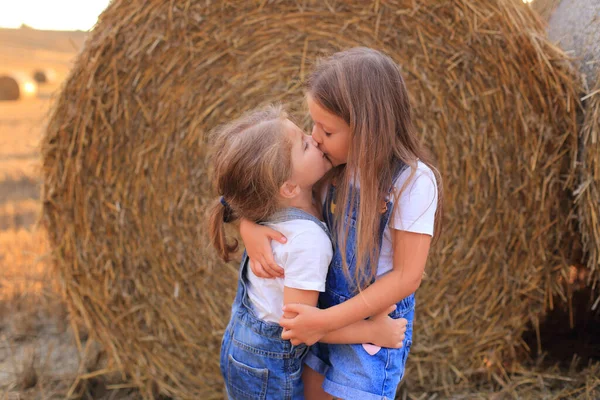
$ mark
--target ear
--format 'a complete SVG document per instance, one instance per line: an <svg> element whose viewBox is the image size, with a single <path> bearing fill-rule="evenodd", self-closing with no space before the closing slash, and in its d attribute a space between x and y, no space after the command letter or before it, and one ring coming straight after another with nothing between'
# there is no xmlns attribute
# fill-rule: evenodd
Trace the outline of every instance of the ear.
<svg viewBox="0 0 600 400"><path fill-rule="evenodd" d="M300 187L296 184L293 183L289 181L286 181L280 188L280 195L285 198L290 199L296 196L300 193Z"/></svg>

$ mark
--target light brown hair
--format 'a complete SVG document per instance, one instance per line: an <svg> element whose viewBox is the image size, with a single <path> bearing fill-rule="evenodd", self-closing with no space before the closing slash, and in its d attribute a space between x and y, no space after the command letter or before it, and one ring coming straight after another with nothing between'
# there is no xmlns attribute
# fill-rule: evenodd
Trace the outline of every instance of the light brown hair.
<svg viewBox="0 0 600 400"><path fill-rule="evenodd" d="M230 223L232 219L243 218L256 222L266 219L280 207L278 199L279 189L292 173L291 150L291 141L285 131L285 122L287 115L280 106L270 106L264 109L249 112L240 118L215 130L212 134L212 139L214 151L211 162L213 169L213 183L217 192L226 202L228 206L223 205L219 196L210 207L209 230L210 239L222 260L229 261L231 253L237 250L237 240L228 242L225 232L225 217Z"/></svg>
<svg viewBox="0 0 600 400"><path fill-rule="evenodd" d="M337 183L336 202L340 211L335 217L338 247L345 250L349 228L340 222L347 204L351 213L355 206L353 192L349 190L351 182L360 182L359 196L360 200L357 212L356 272L353 285L359 290L365 288L375 277L380 251L378 236L382 207L393 183L395 161L401 160L412 169L407 184L414 177L419 160L431 168L438 184L438 204L434 226L435 238L439 237L441 229L442 202L441 177L434 165L430 155L421 144L413 124L408 94L398 65L389 57L378 51L367 48L354 48L334 54L318 64L307 80L306 89L311 98L322 107L345 121L351 128L349 152L346 165L336 167L330 175ZM407 187L406 183L399 192L395 193L394 212L398 212L398 200L401 193ZM348 275L346 252L341 250L344 269ZM367 262L372 266L371 273L367 273Z"/></svg>

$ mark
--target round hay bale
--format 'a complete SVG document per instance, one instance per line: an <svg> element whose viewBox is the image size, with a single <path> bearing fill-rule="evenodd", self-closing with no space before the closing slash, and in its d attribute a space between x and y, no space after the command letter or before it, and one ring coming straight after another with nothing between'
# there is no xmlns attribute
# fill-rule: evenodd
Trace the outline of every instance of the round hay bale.
<svg viewBox="0 0 600 400"><path fill-rule="evenodd" d="M52 83L56 81L56 72L52 69L38 69L33 72L33 77L36 82L40 84L45 84Z"/></svg>
<svg viewBox="0 0 600 400"><path fill-rule="evenodd" d="M21 99L35 97L38 92L38 87L36 83L25 74L22 72L16 71L18 72L12 72L0 77L0 100L12 100L12 101Z"/></svg>
<svg viewBox="0 0 600 400"><path fill-rule="evenodd" d="M0 76L0 101L14 101L20 99L20 91L19 84L15 78L8 76Z"/></svg>
<svg viewBox="0 0 600 400"><path fill-rule="evenodd" d="M587 86L586 90L593 88L596 84L597 75L600 70L600 3L596 0L562 0L551 15L547 25L548 37L572 57L584 77Z"/></svg>
<svg viewBox="0 0 600 400"><path fill-rule="evenodd" d="M530 6L545 20L543 21L548 21L550 17L558 5L562 0L534 0L529 2Z"/></svg>
<svg viewBox="0 0 600 400"><path fill-rule="evenodd" d="M190 2L186 1L134 0L111 2L88 39L57 102L43 141L44 213L55 261L72 312L87 323L115 360L149 398L157 391L179 398L221 398L222 383L219 371L219 345L236 288L237 264L221 264L208 246L204 212L212 198L207 161L206 131L265 102L282 101L308 125L302 97L302 81L318 57L359 45L381 49L401 64L414 106L415 120L423 138L437 156L445 180L446 228L440 243L432 250L427 279L419 291L415 339L407 377L410 383L450 391L515 360L522 345L520 337L528 321L543 312L545 302L562 289L553 276L568 266L573 237L568 217L570 203L565 190L573 181L577 142L575 112L577 101L576 80L564 55L545 40L539 18L525 5L517 1L465 2L430 0L396 3L354 1L301 3L280 1Z"/></svg>
<svg viewBox="0 0 600 400"><path fill-rule="evenodd" d="M588 276L588 284L594 288L600 280L600 70L596 79L596 84L584 98L584 121L580 132L579 173L579 186L575 192L579 223L579 227L582 235L583 249L587 257L587 266L591 272Z"/></svg>
<svg viewBox="0 0 600 400"><path fill-rule="evenodd" d="M580 96L583 100L582 114L579 118L583 121L580 131L578 158L578 185L574 193L583 245L587 260L587 265L591 273L588 276L588 283L593 287L600 279L600 116L600 2L593 0L562 0L550 17L547 29L549 38L560 46L564 51L570 55L582 75L583 85Z"/></svg>
<svg viewBox="0 0 600 400"><path fill-rule="evenodd" d="M36 70L33 75L34 80L39 83L45 83L47 82L47 78L45 73L44 72L40 70Z"/></svg>

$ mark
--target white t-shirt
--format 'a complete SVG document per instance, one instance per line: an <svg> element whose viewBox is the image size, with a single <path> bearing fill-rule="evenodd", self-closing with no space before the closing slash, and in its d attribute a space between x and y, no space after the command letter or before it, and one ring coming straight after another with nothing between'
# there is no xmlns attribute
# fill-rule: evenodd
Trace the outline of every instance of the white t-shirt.
<svg viewBox="0 0 600 400"><path fill-rule="evenodd" d="M284 286L291 288L324 292L327 273L333 254L332 244L328 235L314 221L298 219L277 223L267 225L282 233L288 239L286 245L272 240L272 246L275 262L285 270L285 278L266 279L258 277L247 267L247 276L249 281L248 296L253 305L258 317L265 321L278 323L282 315Z"/></svg>
<svg viewBox="0 0 600 400"><path fill-rule="evenodd" d="M437 191L437 184L432 170L424 162L418 161L417 168L414 175L401 194L398 200L398 204L394 204L394 211L384 232L377 270L377 277L393 269L392 229L425 234L433 236L435 216L438 198ZM411 174L411 168L407 167L399 176L394 185L394 190L400 191ZM322 194L324 200L328 189L325 187ZM354 183L357 187L361 185Z"/></svg>
<svg viewBox="0 0 600 400"><path fill-rule="evenodd" d="M394 204L394 211L389 221L383 237L380 256L377 271L377 277L393 269L392 229L425 234L433 236L438 197L436 180L432 170L425 164L419 161L414 175L398 199L398 204ZM394 189L399 191L403 186L411 174L411 168L406 168L400 175L394 185Z"/></svg>

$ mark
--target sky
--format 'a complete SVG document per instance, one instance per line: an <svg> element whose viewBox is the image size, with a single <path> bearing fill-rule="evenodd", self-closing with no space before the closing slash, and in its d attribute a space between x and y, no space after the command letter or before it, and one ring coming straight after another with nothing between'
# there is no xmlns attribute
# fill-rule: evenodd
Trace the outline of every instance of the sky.
<svg viewBox="0 0 600 400"><path fill-rule="evenodd" d="M36 29L45 30L81 30L86 31L92 28L101 12L106 8L110 0L0 0L0 27L5 28L17 28L24 24ZM522 0L527 3L533 0Z"/></svg>
<svg viewBox="0 0 600 400"><path fill-rule="evenodd" d="M82 30L86 31L92 28L101 12L106 8L111 0L0 0L0 27L5 28L17 28L24 24L36 29L45 30Z"/></svg>

